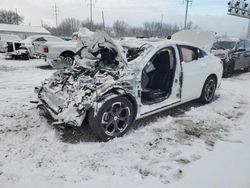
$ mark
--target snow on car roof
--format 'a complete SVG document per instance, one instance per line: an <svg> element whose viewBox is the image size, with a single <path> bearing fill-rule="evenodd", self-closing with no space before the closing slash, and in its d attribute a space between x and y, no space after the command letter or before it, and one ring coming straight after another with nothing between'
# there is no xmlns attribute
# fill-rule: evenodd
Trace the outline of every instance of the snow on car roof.
<svg viewBox="0 0 250 188"><path fill-rule="evenodd" d="M46 29L40 26L30 26L22 25L6 24L0 24L0 31L11 32L17 32L32 33L49 34L51 33Z"/></svg>
<svg viewBox="0 0 250 188"><path fill-rule="evenodd" d="M124 47L133 48L138 48L146 44L150 45L157 48L162 46L163 47L169 45L177 45L175 44L182 45L186 45L195 47L199 48L203 48L194 44L182 41L172 40L171 40L164 38L165 39L157 38L145 38L141 39L135 38L125 38L120 41L119 40L120 44Z"/></svg>

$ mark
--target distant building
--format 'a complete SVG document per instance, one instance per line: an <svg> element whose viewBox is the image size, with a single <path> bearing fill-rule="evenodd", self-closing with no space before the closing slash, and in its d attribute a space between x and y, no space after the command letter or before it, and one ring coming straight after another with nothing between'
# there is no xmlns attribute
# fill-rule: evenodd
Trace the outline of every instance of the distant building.
<svg viewBox="0 0 250 188"><path fill-rule="evenodd" d="M21 38L24 39L32 35L49 35L51 34L48 30L43 27L39 26L30 26L22 25L4 24L0 24L0 34L13 34L17 35Z"/></svg>

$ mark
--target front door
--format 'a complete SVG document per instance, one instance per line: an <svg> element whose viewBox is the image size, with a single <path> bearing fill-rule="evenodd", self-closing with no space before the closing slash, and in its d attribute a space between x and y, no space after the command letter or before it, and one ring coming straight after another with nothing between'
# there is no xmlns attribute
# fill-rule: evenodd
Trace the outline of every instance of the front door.
<svg viewBox="0 0 250 188"><path fill-rule="evenodd" d="M142 71L141 86L141 100L142 106L140 110L140 113L142 116L159 111L175 103L180 102L181 98L181 94L180 85L181 81L180 76L181 69L176 57L177 57L176 52L178 48L170 47L169 48L165 48L158 51L150 60L146 65Z"/></svg>

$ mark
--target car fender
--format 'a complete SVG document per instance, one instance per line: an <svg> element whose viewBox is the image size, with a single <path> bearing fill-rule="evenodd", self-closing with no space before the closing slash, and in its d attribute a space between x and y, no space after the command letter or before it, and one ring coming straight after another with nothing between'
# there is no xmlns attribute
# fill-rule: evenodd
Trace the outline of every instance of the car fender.
<svg viewBox="0 0 250 188"><path fill-rule="evenodd" d="M124 96L128 98L132 104L134 108L135 112L135 116L136 118L137 110L137 101L135 97L129 92L127 91L123 88L120 86L116 85L114 86L110 88L110 87L106 90L101 93L96 100L95 105L94 103L92 107L94 108L95 116L97 113L99 108L108 100L114 97L119 96Z"/></svg>

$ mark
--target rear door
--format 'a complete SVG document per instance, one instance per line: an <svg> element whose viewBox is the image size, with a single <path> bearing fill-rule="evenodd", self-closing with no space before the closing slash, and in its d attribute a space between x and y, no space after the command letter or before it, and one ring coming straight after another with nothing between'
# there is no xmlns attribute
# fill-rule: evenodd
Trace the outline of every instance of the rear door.
<svg viewBox="0 0 250 188"><path fill-rule="evenodd" d="M207 56L206 52L198 48L193 47L189 46L179 46L181 58L182 59L183 75L182 97L182 101L187 101L195 99L199 97L200 97L201 91L203 87L203 85L207 76L207 69L208 69L207 65L205 61L205 57Z"/></svg>

